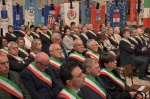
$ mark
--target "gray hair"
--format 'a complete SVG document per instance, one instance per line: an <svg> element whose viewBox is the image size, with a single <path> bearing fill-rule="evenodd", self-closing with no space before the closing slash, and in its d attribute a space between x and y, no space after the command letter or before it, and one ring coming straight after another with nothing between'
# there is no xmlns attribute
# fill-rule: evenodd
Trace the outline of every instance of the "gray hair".
<svg viewBox="0 0 150 99"><path fill-rule="evenodd" d="M53 33L51 37L52 42L54 40L56 36L60 36L60 37L62 36L58 33Z"/></svg>
<svg viewBox="0 0 150 99"><path fill-rule="evenodd" d="M16 42L12 41L11 40L8 44L8 50L11 49L12 46L14 45L18 45Z"/></svg>
<svg viewBox="0 0 150 99"><path fill-rule="evenodd" d="M79 41L83 41L79 39L75 39L73 42L73 46L76 46L78 42Z"/></svg>
<svg viewBox="0 0 150 99"><path fill-rule="evenodd" d="M55 45L59 45L60 46L58 43L54 43L50 45L49 50L50 52L53 51Z"/></svg>
<svg viewBox="0 0 150 99"><path fill-rule="evenodd" d="M99 62L95 59L93 58L88 58L84 61L83 66L83 72L86 73L86 69L88 68L92 68L93 65Z"/></svg>
<svg viewBox="0 0 150 99"><path fill-rule="evenodd" d="M115 27L114 30L115 31L121 28L118 27Z"/></svg>
<svg viewBox="0 0 150 99"><path fill-rule="evenodd" d="M93 39L89 39L86 43L87 49L88 47L89 49L94 41L97 42Z"/></svg>

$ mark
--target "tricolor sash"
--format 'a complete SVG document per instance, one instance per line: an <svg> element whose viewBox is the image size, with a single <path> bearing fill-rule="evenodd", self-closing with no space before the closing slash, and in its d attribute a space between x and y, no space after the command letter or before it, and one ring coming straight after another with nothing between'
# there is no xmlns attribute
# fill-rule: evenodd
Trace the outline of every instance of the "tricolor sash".
<svg viewBox="0 0 150 99"><path fill-rule="evenodd" d="M34 58L35 58L36 54L35 52L30 52L30 56Z"/></svg>
<svg viewBox="0 0 150 99"><path fill-rule="evenodd" d="M72 35L76 38L74 39L82 39L79 37L80 36L76 34Z"/></svg>
<svg viewBox="0 0 150 99"><path fill-rule="evenodd" d="M81 33L81 34L86 40L90 40L89 39L86 34L87 33Z"/></svg>
<svg viewBox="0 0 150 99"><path fill-rule="evenodd" d="M92 58L97 59L95 60L99 61L99 54L98 54L91 50L89 50L85 53L88 55Z"/></svg>
<svg viewBox="0 0 150 99"><path fill-rule="evenodd" d="M126 38L122 38L122 42L123 41L129 44L130 45L132 45L130 41Z"/></svg>
<svg viewBox="0 0 150 99"><path fill-rule="evenodd" d="M141 36L135 36L141 43L143 46L143 42L141 38L139 37Z"/></svg>
<svg viewBox="0 0 150 99"><path fill-rule="evenodd" d="M102 44L100 43L98 47L101 49L102 52L104 48Z"/></svg>
<svg viewBox="0 0 150 99"><path fill-rule="evenodd" d="M27 56L29 56L28 52L24 49L20 47L18 47L19 51L23 53Z"/></svg>
<svg viewBox="0 0 150 99"><path fill-rule="evenodd" d="M120 35L119 34L115 34L114 38L115 38L118 44L120 43L119 40L120 39L121 40L122 39ZM118 40L118 38L119 38L119 39Z"/></svg>
<svg viewBox="0 0 150 99"><path fill-rule="evenodd" d="M1 50L0 48L0 52L2 52L6 54L8 54L8 50L6 48L2 48Z"/></svg>
<svg viewBox="0 0 150 99"><path fill-rule="evenodd" d="M88 32L93 35L96 36L96 35L93 31L89 30Z"/></svg>
<svg viewBox="0 0 150 99"><path fill-rule="evenodd" d="M84 62L85 58L86 59L83 55L76 52L74 52L70 54L69 57L70 58L74 58L82 62Z"/></svg>
<svg viewBox="0 0 150 99"><path fill-rule="evenodd" d="M65 54L63 50L62 50L61 54L63 59L64 57L65 59Z"/></svg>
<svg viewBox="0 0 150 99"><path fill-rule="evenodd" d="M138 44L137 40L133 37L131 36L128 38L135 43Z"/></svg>
<svg viewBox="0 0 150 99"><path fill-rule="evenodd" d="M65 38L68 39L71 44L73 44L73 41L70 36L66 35L65 34Z"/></svg>
<svg viewBox="0 0 150 99"><path fill-rule="evenodd" d="M121 79L117 77L109 70L105 68L101 70L100 75L107 75L107 76L111 78L109 79L111 79L115 82L122 88L125 90L125 84Z"/></svg>
<svg viewBox="0 0 150 99"><path fill-rule="evenodd" d="M108 45L106 46L110 46L111 44L109 40L110 39L106 39L104 42Z"/></svg>
<svg viewBox="0 0 150 99"><path fill-rule="evenodd" d="M31 33L38 38L40 38L40 35L38 33L34 32Z"/></svg>
<svg viewBox="0 0 150 99"><path fill-rule="evenodd" d="M23 60L24 59L18 56L14 56L10 54L9 55L11 56L19 62Z"/></svg>
<svg viewBox="0 0 150 99"><path fill-rule="evenodd" d="M24 98L22 92L22 90L14 83L10 80L2 76L0 76L0 88L1 88L5 90L16 97L20 99L23 99Z"/></svg>
<svg viewBox="0 0 150 99"><path fill-rule="evenodd" d="M112 41L117 43L116 38L115 40L114 36L108 36L108 38L112 40Z"/></svg>
<svg viewBox="0 0 150 99"><path fill-rule="evenodd" d="M149 41L149 39L147 35L145 34L143 34L143 37L146 38L147 41Z"/></svg>
<svg viewBox="0 0 150 99"><path fill-rule="evenodd" d="M11 37L15 38L17 36L12 33L7 33L10 34Z"/></svg>
<svg viewBox="0 0 150 99"><path fill-rule="evenodd" d="M50 64L58 69L60 69L60 67L62 64L63 63L58 60L52 57L50 59Z"/></svg>
<svg viewBox="0 0 150 99"><path fill-rule="evenodd" d="M86 86L87 86L97 93L98 94L104 99L106 99L106 90L102 88L100 84L93 78L87 75L86 74L85 83L86 81Z"/></svg>
<svg viewBox="0 0 150 99"><path fill-rule="evenodd" d="M25 35L25 32L21 30L18 31L22 34Z"/></svg>
<svg viewBox="0 0 150 99"><path fill-rule="evenodd" d="M50 34L51 36L53 34L51 30L48 30L48 31Z"/></svg>
<svg viewBox="0 0 150 99"><path fill-rule="evenodd" d="M24 37L27 38L31 43L33 39L31 35L31 37L27 35Z"/></svg>
<svg viewBox="0 0 150 99"><path fill-rule="evenodd" d="M35 63L33 62L30 64L29 65L27 68L31 70L32 74L33 73L40 79L52 87L52 80L51 76L47 74L44 72L39 71L37 68Z"/></svg>
<svg viewBox="0 0 150 99"><path fill-rule="evenodd" d="M81 99L78 95L78 94L71 90L66 87L65 86L59 94L58 97L61 97L67 99Z"/></svg>
<svg viewBox="0 0 150 99"><path fill-rule="evenodd" d="M141 38L145 39L144 40L148 42L149 40L146 36L145 38L142 34Z"/></svg>
<svg viewBox="0 0 150 99"><path fill-rule="evenodd" d="M50 36L46 33L47 34L43 33L40 33L43 35L47 38L50 39Z"/></svg>

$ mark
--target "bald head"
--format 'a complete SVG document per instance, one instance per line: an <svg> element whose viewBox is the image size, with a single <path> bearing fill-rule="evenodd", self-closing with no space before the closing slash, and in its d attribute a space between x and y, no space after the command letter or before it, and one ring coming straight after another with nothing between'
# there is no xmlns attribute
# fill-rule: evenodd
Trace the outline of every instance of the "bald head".
<svg viewBox="0 0 150 99"><path fill-rule="evenodd" d="M44 52L40 52L36 55L35 60L35 61L44 62L42 63L48 64L49 62L49 56Z"/></svg>

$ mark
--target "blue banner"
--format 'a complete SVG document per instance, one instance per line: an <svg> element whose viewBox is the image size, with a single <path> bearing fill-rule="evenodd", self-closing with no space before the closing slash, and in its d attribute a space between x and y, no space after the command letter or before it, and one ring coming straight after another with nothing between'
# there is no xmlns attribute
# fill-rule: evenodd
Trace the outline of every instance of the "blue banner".
<svg viewBox="0 0 150 99"><path fill-rule="evenodd" d="M47 5L45 5L44 12L44 25L46 26L48 22L48 17L51 6Z"/></svg>
<svg viewBox="0 0 150 99"><path fill-rule="evenodd" d="M111 2L107 1L106 7L107 5L107 24L109 22L111 27L114 27L112 28L116 27L120 27L122 29L125 27L126 23L126 0L124 0L122 3L121 0L118 0L118 5L116 8L115 2Z"/></svg>
<svg viewBox="0 0 150 99"><path fill-rule="evenodd" d="M30 7L32 6L35 9L38 7L38 0L25 0L25 10L30 10ZM30 1L32 2L30 3ZM32 5L31 5L32 4Z"/></svg>
<svg viewBox="0 0 150 99"><path fill-rule="evenodd" d="M35 20L35 26L38 26L40 24L44 25L44 16L42 16L42 9L40 8L41 9L37 8L39 9L35 9L35 17L36 15Z"/></svg>
<svg viewBox="0 0 150 99"><path fill-rule="evenodd" d="M23 7L21 6L18 7L14 5L13 8L13 22L14 30L20 30L20 25L24 23L23 20Z"/></svg>
<svg viewBox="0 0 150 99"><path fill-rule="evenodd" d="M80 9L80 13L81 17L80 15L81 21L82 26L83 25L86 24L90 24L91 22L91 8L89 8L91 7L87 8L87 1L86 0L82 0L81 2ZM89 2L89 5L91 5L95 4L94 0L93 2Z"/></svg>

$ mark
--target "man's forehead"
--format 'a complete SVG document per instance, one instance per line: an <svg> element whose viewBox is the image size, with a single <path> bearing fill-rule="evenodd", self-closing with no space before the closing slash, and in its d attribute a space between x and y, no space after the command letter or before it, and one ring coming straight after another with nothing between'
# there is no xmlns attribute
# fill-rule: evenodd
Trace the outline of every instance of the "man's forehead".
<svg viewBox="0 0 150 99"><path fill-rule="evenodd" d="M76 66L73 70L72 73L73 77L76 77L83 72L82 71L79 67L80 66Z"/></svg>

